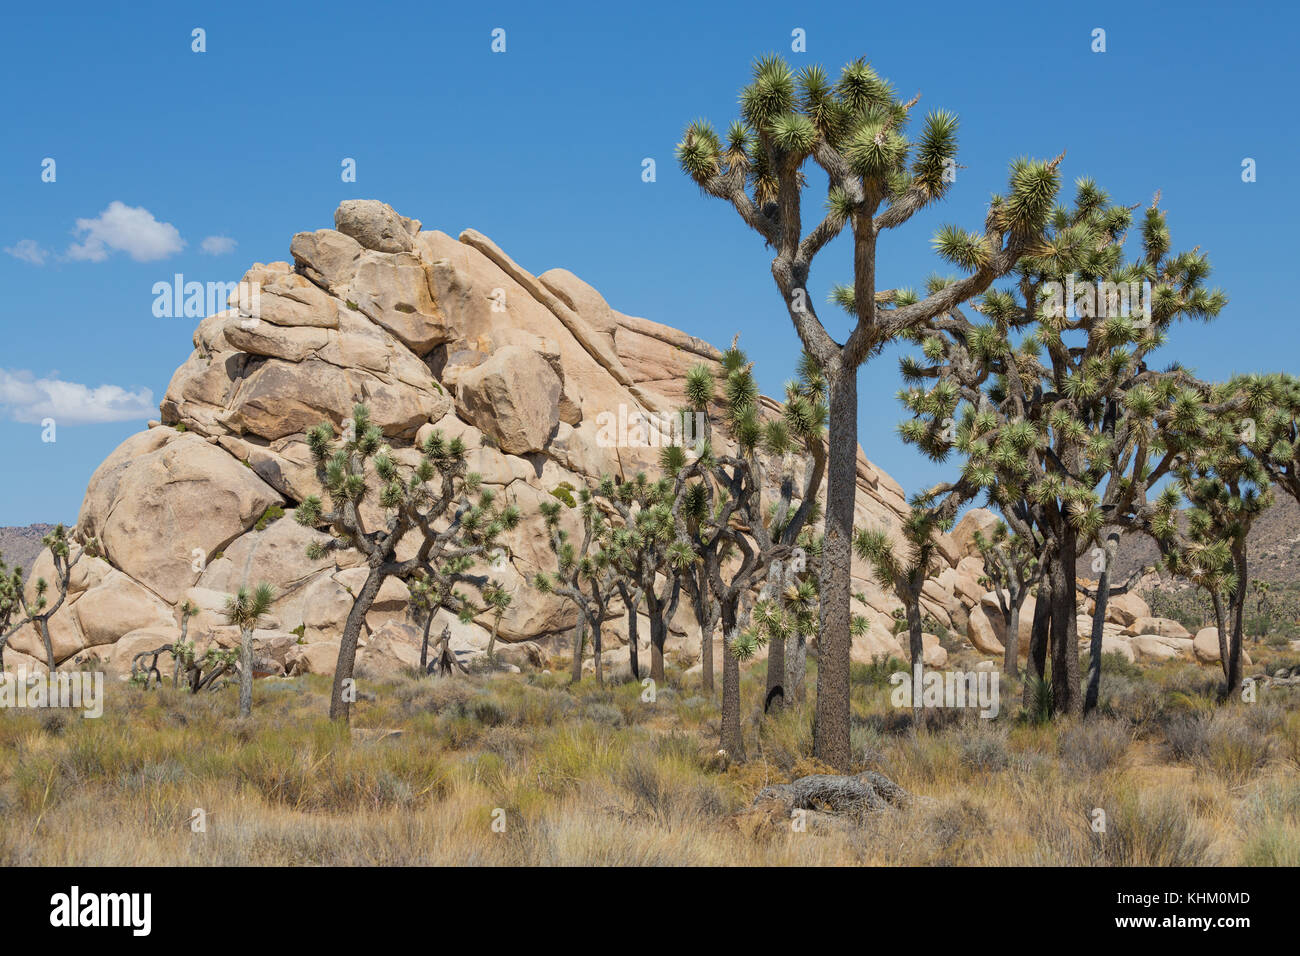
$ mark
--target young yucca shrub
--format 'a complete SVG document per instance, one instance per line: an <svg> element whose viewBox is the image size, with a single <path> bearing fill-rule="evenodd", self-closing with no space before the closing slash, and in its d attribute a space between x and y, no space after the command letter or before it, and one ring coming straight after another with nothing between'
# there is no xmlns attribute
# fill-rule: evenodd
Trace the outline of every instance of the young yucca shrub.
<svg viewBox="0 0 1300 956"><path fill-rule="evenodd" d="M1029 688L1027 714L1032 723L1041 724L1050 721L1053 711L1053 693L1050 677L1046 676L1041 679L1031 675L1026 678Z"/></svg>
<svg viewBox="0 0 1300 956"><path fill-rule="evenodd" d="M868 663L855 663L851 665L850 677L852 685L866 685L880 687L890 687L890 677L897 672L911 673L910 666L904 661L896 657L875 657Z"/></svg>

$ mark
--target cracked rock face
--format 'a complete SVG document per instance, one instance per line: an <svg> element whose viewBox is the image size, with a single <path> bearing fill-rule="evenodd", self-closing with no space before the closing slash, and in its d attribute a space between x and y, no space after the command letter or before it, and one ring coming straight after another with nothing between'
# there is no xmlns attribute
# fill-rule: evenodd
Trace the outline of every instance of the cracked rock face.
<svg viewBox="0 0 1300 956"><path fill-rule="evenodd" d="M718 349L676 329L615 311L595 289L564 268L532 275L486 237L470 229L453 239L374 200L348 200L335 212L334 228L300 232L289 243L293 262L255 263L243 278L261 291L254 304L233 293L227 310L201 320L193 335L194 351L175 372L160 405L160 421L123 442L93 473L79 514L78 533L100 540L103 556L79 561L68 599L50 623L58 659L97 657L113 669L129 670L129 654L179 636L178 607L187 600L200 610L189 622L190 638L229 642L221 612L224 595L247 583L269 580L278 596L259 637L268 656L296 631L305 642L285 665L290 672L328 668L352 600L361 557L348 549L311 562L304 551L313 533L294 524L291 509L319 488L303 433L323 420L339 426L357 402L365 402L400 462L430 428L465 440L471 469L526 515L521 527L505 537L512 558L498 577L515 599L500 622L500 641L518 643L566 635L577 619L571 604L526 586L537 570L553 570L537 508L564 482L576 487L605 473L629 476L656 467L659 448L610 445L600 423L624 413L670 413L681 407L686 370L721 359ZM946 538L941 549L950 567L926 588L922 608L947 627L978 603L969 542ZM393 580L367 618L365 643L383 637L369 657L371 670L406 662L411 634L405 585ZM899 605L855 558L854 610L872 620L868 634L854 640L855 659L905 652L890 632L890 613ZM907 505L901 487L858 452L858 524L897 530ZM487 646L489 619L478 622L435 621L434 631L451 626L453 652L471 658ZM12 639L5 665L37 667L41 639L29 628ZM684 604L672 626L673 640L698 655L699 640ZM611 622L605 636L611 663L626 657L626 620ZM384 517L375 502L365 502L367 523ZM53 577L48 553L31 575Z"/></svg>

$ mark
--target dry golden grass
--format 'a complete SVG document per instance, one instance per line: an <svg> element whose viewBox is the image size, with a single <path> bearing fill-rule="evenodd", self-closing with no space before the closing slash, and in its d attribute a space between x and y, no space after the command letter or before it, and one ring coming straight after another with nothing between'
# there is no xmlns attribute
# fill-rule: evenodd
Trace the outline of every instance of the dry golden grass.
<svg viewBox="0 0 1300 956"><path fill-rule="evenodd" d="M352 732L326 721L327 679L258 682L252 721L235 719L235 689L200 695L112 686L102 719L85 720L75 712L0 712L0 862L9 865L420 865L1298 865L1300 858L1300 692L1278 689L1260 703L1214 707L1212 673L1183 663L1137 672L1112 663L1103 681L1104 713L1087 721L1035 722L1019 710L1019 686L1004 680L1001 716L989 722L971 712L943 714L918 733L889 702L888 666L854 668L853 747L861 768L884 772L918 798L904 809L873 814L861 828L832 832L743 824L754 796L765 785L828 770L811 760L811 708L805 705L765 719L760 711L762 667L747 675L744 691L748 762L722 769L717 759L718 706L700 694L697 679L673 679L650 704L638 684L568 685L560 674L480 676L363 685ZM193 833L188 822L197 807L207 812L207 832Z"/></svg>

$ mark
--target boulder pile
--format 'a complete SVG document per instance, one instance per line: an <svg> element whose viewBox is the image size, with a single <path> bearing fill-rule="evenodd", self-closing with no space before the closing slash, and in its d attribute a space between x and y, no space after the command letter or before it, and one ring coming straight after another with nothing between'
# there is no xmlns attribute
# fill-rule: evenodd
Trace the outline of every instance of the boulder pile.
<svg viewBox="0 0 1300 956"><path fill-rule="evenodd" d="M414 445L432 428L465 441L471 470L525 514L523 525L505 537L510 562L495 575L514 597L499 624L501 642L528 645L517 656L522 663L541 659L539 646L566 645L576 619L574 607L527 584L536 571L554 569L537 508L567 483L574 488L605 473L626 476L654 468L660 450L648 442L620 441L619 416L670 415L683 404L685 373L694 364L719 362L718 349L677 329L615 311L593 287L563 268L532 275L488 238L471 229L455 237L423 226L376 200L350 200L338 207L333 227L296 234L289 245L292 262L255 263L242 278L258 295L232 293L228 309L201 320L193 336L194 350L173 375L156 421L121 444L92 475L78 518L79 537L98 539L100 553L77 562L66 602L50 622L57 659L97 660L122 672L136 652L179 637L179 608L188 601L199 613L187 623L190 638L232 645L239 637L220 614L227 595L242 585L269 581L277 598L258 636L263 658L291 673L330 671L343 624L364 571L359 553L345 549L311 561L306 546L325 536L295 523L291 509L320 490L303 433L323 420L340 427L355 403L365 402L400 460L415 461ZM992 654L1000 650L972 534L993 516L977 510L940 542L943 568L924 588L923 612ZM367 619L358 666L362 673L409 665L420 633L408 613L408 591L401 581L388 580ZM905 652L890 630L898 603L855 558L854 607L872 626L853 643L855 660ZM897 530L907 507L903 489L858 451L857 524ZM466 658L480 654L488 639L490 619L464 624L442 613L433 633L451 626L453 651ZM669 647L684 661L699 657L699 637L683 600ZM12 638L5 665L38 668L42 643L30 626ZM608 626L610 664L627 659L626 621ZM38 558L29 580L53 574L49 553ZM382 517L377 502L366 502L368 523Z"/></svg>

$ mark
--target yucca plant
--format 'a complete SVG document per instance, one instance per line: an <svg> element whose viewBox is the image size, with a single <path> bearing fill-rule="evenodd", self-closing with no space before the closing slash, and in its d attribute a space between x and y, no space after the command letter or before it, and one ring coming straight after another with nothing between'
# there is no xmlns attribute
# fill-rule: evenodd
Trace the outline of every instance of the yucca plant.
<svg viewBox="0 0 1300 956"><path fill-rule="evenodd" d="M582 665L586 633L591 630L594 672L598 683L603 683L603 625L610 615L610 603L624 577L620 563L621 549L628 546L626 532L613 527L597 505L595 495L589 487L579 489L577 502L582 522L582 538L577 544L561 525L562 503L558 500L542 502L539 509L547 531L549 544L557 562L555 572L538 571L533 578L533 587L545 594L555 594L571 601L578 609L581 625L575 632L572 663L572 678L575 683L582 679ZM612 479L606 477L601 480L601 485L612 486Z"/></svg>
<svg viewBox="0 0 1300 956"><path fill-rule="evenodd" d="M751 363L734 339L717 372L695 368L688 378L690 402L705 414L708 445L692 462L670 449L665 451L664 470L676 475L673 497L678 540L685 543L680 564L694 601L705 585L723 632L721 747L732 761L745 758L740 717L740 661L750 653L752 635L741 609L741 599L775 572L782 588L820 558L822 542L812 531L821 516L818 493L826 469L824 380L812 360L803 360L799 381L787 387L787 402L778 417L762 417ZM786 697L788 676L784 640L770 643L767 698ZM709 407L720 396L724 409L723 424L737 446L734 455L719 454L714 446ZM768 462L776 462L777 494L771 501L764 491ZM712 609L704 639L711 640ZM802 655L795 670L802 686Z"/></svg>
<svg viewBox="0 0 1300 956"><path fill-rule="evenodd" d="M467 471L464 443L434 430L419 447L420 460L408 470L401 467L379 428L371 423L367 406L357 404L338 441L332 424L325 422L307 431L307 442L330 507L326 511L319 496L308 496L295 510L295 519L306 527L326 527L332 536L327 544L309 546L308 556L314 560L333 550L355 547L366 559L367 574L344 626L331 696L330 718L348 721L356 651L364 620L386 578L432 580L437 602L460 614L465 605L452 585L469 580L466 561L479 561L497 546L498 536L518 526L521 514L513 504L499 506L494 491L482 487L480 475ZM366 498L374 499L386 516L380 527L370 529L362 520L360 506ZM422 540L414 557L397 560L398 543L411 531L418 532Z"/></svg>
<svg viewBox="0 0 1300 956"><path fill-rule="evenodd" d="M1168 487L1156 503L1152 523L1167 566L1207 591L1214 609L1222 668L1225 676L1224 699L1241 687L1245 605L1249 587L1247 536L1260 515L1274 503L1274 493L1265 457L1250 448L1259 439L1255 418L1268 415L1278 397L1271 389L1256 390L1248 378L1207 388L1197 415L1185 416L1169 428L1169 443L1178 450L1173 470L1178 482Z"/></svg>
<svg viewBox="0 0 1300 956"><path fill-rule="evenodd" d="M1154 201L1142 219L1138 248L1130 259L1125 246L1136 206L1117 206L1092 180L1080 179L1072 207L1051 209L1043 236L1019 261L1015 286L986 291L969 316L960 305L909 335L923 354L902 360L903 400L914 416L901 430L902 437L938 461L955 451L963 458L962 477L987 493L1016 535L1041 538L1040 566L1043 576L1029 656L1030 673L1043 676L1050 642L1054 707L1077 714L1085 709L1077 648L1076 562L1080 551L1125 529L1142 530L1149 521L1149 490L1171 474L1178 450L1172 429L1202 413L1204 385L1178 366L1162 372L1148 368L1147 360L1179 320L1213 318L1227 302L1222 292L1204 286L1210 272L1208 258L1197 250L1173 255L1164 213ZM1112 558L1106 553L1094 611L1093 670L1097 675Z"/></svg>
<svg viewBox="0 0 1300 956"><path fill-rule="evenodd" d="M253 676L253 633L260 621L269 611L274 599L273 590L267 582L261 582L250 592L247 587L241 586L236 593L228 598L224 613L227 623L240 629L241 639L240 654L239 717L251 716Z"/></svg>
<svg viewBox="0 0 1300 956"><path fill-rule="evenodd" d="M49 621L65 603L73 570L83 556L97 554L97 543L93 538L78 545L73 536L61 522L42 539L42 545L49 550L54 567L54 600L50 596L50 582L39 576L33 586L35 598L28 602L20 568L5 569L0 561L0 667L3 667L3 650L11 636L23 627L30 624L42 640L48 671L56 671L57 663L49 628Z"/></svg>
<svg viewBox="0 0 1300 956"><path fill-rule="evenodd" d="M955 484L942 484L914 496L901 528L901 541L897 541L883 528L865 528L855 531L854 548L860 558L869 563L878 582L902 602L909 639L909 655L913 672L924 668L923 619L920 607L922 589L928 577L936 570L939 536L950 528L957 512L979 489L964 478ZM921 701L914 698L913 708L919 717Z"/></svg>
<svg viewBox="0 0 1300 956"><path fill-rule="evenodd" d="M1019 673L1019 625L1020 615L1025 599L1041 578L1043 543L1040 536L1030 528L1031 537L1011 533L1005 521L998 521L987 536L977 530L974 534L974 543L983 560L985 570L982 582L988 584L996 596L1003 622L1005 639L1003 672L1015 678Z"/></svg>
<svg viewBox="0 0 1300 956"><path fill-rule="evenodd" d="M22 569L17 567L10 568L0 554L0 671L4 670L4 651L10 638L27 622L22 612L20 596L23 585Z"/></svg>
<svg viewBox="0 0 1300 956"><path fill-rule="evenodd" d="M862 58L847 64L835 80L819 65L795 71L778 56L764 56L754 63L751 83L741 92L740 115L722 137L703 119L689 124L676 151L681 167L707 194L726 200L774 252L771 272L800 341L825 375L829 399L830 441L815 748L817 758L847 771L849 764L850 569L856 478L858 368L886 342L984 291L1033 247L1056 196L1058 159L1048 162L1020 160L1012 164L1007 195L993 197L982 233L946 228L935 241L940 253L969 274L925 297L885 308L889 295L877 289L877 249L880 238L947 194L956 172L957 118L943 111L930 112L917 134L907 132L916 99L905 101ZM853 281L838 296L854 312L854 327L843 344L835 340L819 319L807 291L812 260L847 227L852 238ZM806 233L802 219L806 165L812 162L825 173L828 183L824 216Z"/></svg>
<svg viewBox="0 0 1300 956"><path fill-rule="evenodd" d="M633 590L633 606L627 608L630 622L637 612L637 597L644 603L650 626L651 663L649 677L659 683L665 682L665 654L669 623L679 605L682 583L680 574L694 559L689 546L679 539L673 513L675 476L664 475L652 481L644 472L627 481L601 480L592 491L595 505L618 517L621 526L611 529L606 547L617 580L623 580L623 590ZM683 453L679 445L665 447L665 451Z"/></svg>

